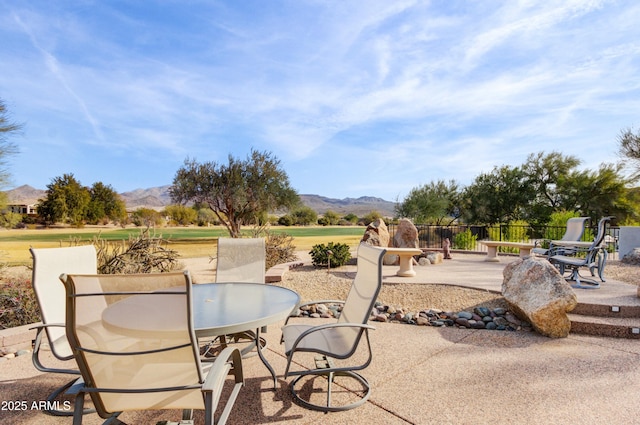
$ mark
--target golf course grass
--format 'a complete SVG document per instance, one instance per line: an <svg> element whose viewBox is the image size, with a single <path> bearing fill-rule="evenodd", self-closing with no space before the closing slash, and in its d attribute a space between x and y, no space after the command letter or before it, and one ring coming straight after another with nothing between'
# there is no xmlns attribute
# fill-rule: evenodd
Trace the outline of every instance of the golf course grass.
<svg viewBox="0 0 640 425"><path fill-rule="evenodd" d="M68 246L90 242L95 238L111 241L125 241L140 234L143 229L135 227L122 228L118 227L99 226L87 227L79 229L71 228L27 229L0 230L0 261L10 265L31 264L30 248L48 248ZM184 258L205 257L214 254L217 238L229 236L228 231L222 226L210 227L165 227L150 230L152 235L160 236L168 241L167 247L176 251ZM361 226L320 226L296 227L274 226L268 230L273 233L285 233L293 237L293 242L296 250L309 251L313 245L330 242L347 244L354 247L358 244L366 229ZM248 237L251 233L248 227L244 232Z"/></svg>

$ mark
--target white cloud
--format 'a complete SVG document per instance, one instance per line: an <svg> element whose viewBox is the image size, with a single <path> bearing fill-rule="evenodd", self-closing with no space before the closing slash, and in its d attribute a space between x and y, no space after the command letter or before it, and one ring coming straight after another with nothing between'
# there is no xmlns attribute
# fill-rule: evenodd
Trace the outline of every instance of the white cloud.
<svg viewBox="0 0 640 425"><path fill-rule="evenodd" d="M621 128L638 124L640 52L640 5L615 2L575 1L431 2L376 2L363 9L361 2L304 2L243 5L231 2L180 4L83 4L76 7L37 1L24 5L2 2L7 12L0 19L0 60L8 71L0 74L0 97L11 102L24 117L28 144L67 145L79 150L130 158L141 163L164 161L171 165L189 155L201 160L225 160L228 152L244 156L251 146L269 150L285 160L302 187L314 184L312 174L335 169L333 187L346 193L377 186L383 194L407 193L411 186L439 178L469 180L496 165L521 163L530 152L559 149L583 158L585 163L612 158L611 143ZM370 157L367 182L362 182L353 158Z"/></svg>

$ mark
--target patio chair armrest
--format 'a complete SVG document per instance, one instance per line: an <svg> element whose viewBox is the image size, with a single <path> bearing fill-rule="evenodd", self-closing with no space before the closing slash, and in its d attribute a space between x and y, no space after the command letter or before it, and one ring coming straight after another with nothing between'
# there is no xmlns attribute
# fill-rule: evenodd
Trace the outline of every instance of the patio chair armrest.
<svg viewBox="0 0 640 425"><path fill-rule="evenodd" d="M43 332L47 327L65 327L65 324L55 323L49 324L39 324L29 328L29 330L36 330L35 338L33 342L32 361L33 364L36 369L43 372L47 372L67 374L80 375L80 371L76 369L65 369L48 367L43 364L40 358L40 349L42 344ZM55 356L64 361L73 359L73 354L65 357Z"/></svg>
<svg viewBox="0 0 640 425"><path fill-rule="evenodd" d="M212 366L209 370L202 388L203 392L211 392L219 389L230 371L232 370L235 378L236 383L244 382L241 356L240 349L233 347L227 347L220 352L220 353L215 359Z"/></svg>
<svg viewBox="0 0 640 425"><path fill-rule="evenodd" d="M239 348L227 347L218 355L208 373L202 388L205 401L205 414L208 420L207 423L225 423L234 405L240 390L244 385L244 379L242 367L242 358ZM217 422L214 421L214 415L221 397L221 391L226 377L230 370L234 374L235 382L232 390L225 402L223 410Z"/></svg>
<svg viewBox="0 0 640 425"><path fill-rule="evenodd" d="M301 333L296 339L288 352L294 352L301 341L306 337L311 334L322 330L334 328L344 327L363 328L365 331L377 329L371 325L360 323L331 323L315 326Z"/></svg>
<svg viewBox="0 0 640 425"><path fill-rule="evenodd" d="M43 330L48 327L60 327L64 328L66 325L63 323L53 323L45 324L41 323L33 326L28 329L32 330L36 329L39 333Z"/></svg>

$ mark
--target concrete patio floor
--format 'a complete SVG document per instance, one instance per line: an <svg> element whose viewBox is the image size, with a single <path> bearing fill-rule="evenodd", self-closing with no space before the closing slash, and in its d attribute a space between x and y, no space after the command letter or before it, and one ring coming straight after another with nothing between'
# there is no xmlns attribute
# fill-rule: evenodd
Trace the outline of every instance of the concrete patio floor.
<svg viewBox="0 0 640 425"><path fill-rule="evenodd" d="M287 382L282 377L286 364L282 347L279 343L281 323L270 326L267 333L268 347L265 355L278 374L278 387L274 392L269 374L257 357L246 359L244 365L246 382L229 419L229 424L291 423L296 424L491 424L594 424L599 423L634 424L640 423L640 343L636 340L571 335L563 339L550 339L531 332L515 332L426 327L387 323L375 323L376 330L371 333L374 356L372 364L362 372L372 385L372 395L366 404L352 411L325 414L308 410L293 403ZM30 356L21 356L0 364L0 398L4 407L11 401L42 401L56 387L67 381L67 377L39 373L32 366ZM443 266L416 267L419 276L404 281L462 284L491 290L500 287L502 269L508 258L502 263L462 264L477 260L469 258L456 258ZM37 410L0 410L3 423L22 424L71 424L70 418L48 416ZM154 424L160 420L179 420L180 412L164 412L124 413L119 419L131 424ZM606 296L608 287L595 291L581 290L579 296ZM96 414L85 416L84 424L103 423ZM395 280L393 266L385 268L385 279ZM316 323L321 319L296 319ZM202 416L198 414L195 423L202 423ZM337 398L349 393L338 391Z"/></svg>

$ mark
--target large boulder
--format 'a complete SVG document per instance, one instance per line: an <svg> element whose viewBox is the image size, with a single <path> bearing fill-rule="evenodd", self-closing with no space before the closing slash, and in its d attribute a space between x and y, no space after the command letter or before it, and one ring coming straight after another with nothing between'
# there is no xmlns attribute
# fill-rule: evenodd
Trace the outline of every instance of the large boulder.
<svg viewBox="0 0 640 425"><path fill-rule="evenodd" d="M365 243L370 245L382 247L388 247L389 245L390 236L387 227L385 223L382 219L377 219L368 225L362 238L360 243Z"/></svg>
<svg viewBox="0 0 640 425"><path fill-rule="evenodd" d="M571 287L562 276L557 269L544 258L529 257L514 261L506 266L503 272L502 294L516 315L532 324L537 331L543 335L555 338L567 337L572 326L567 313L573 310L577 304L577 298Z"/></svg>
<svg viewBox="0 0 640 425"><path fill-rule="evenodd" d="M398 223L397 228L395 234L393 238L393 246L399 248L419 248L418 235L418 231L414 224L408 219L400 219Z"/></svg>

